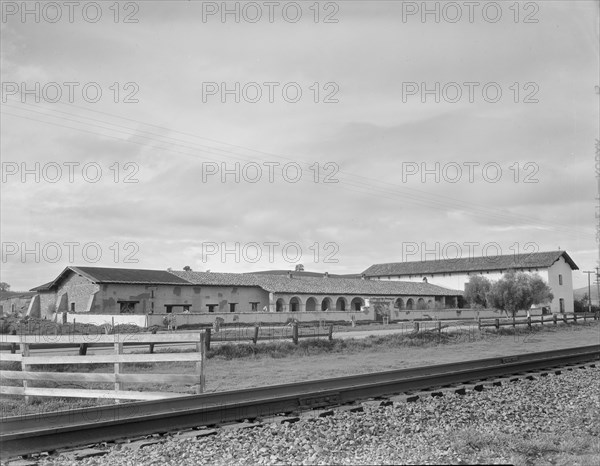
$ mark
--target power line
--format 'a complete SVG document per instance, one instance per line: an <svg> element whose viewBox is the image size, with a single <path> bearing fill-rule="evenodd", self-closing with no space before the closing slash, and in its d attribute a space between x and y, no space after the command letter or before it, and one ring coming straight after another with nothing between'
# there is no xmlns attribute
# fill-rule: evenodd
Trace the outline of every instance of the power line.
<svg viewBox="0 0 600 466"><path fill-rule="evenodd" d="M579 230L564 225L545 221L533 221L530 217L500 212L496 209L442 196L438 196L410 188L401 188L394 184L340 171L338 173L343 175L339 183L346 189L363 194L369 194L386 199L407 201L439 210L464 209L470 215L489 218L505 223L519 223L529 226L543 226L555 230L583 233ZM174 150L173 147L177 147L241 161L248 161L248 155L218 147L203 145L164 135L94 118L51 109L56 115L41 111L31 104L20 102L30 108L20 108L10 104L6 106L39 114L44 116L117 133L167 145L158 148L198 158L197 154ZM272 154L195 135L95 110L88 110L94 113L100 114L175 133L213 142L239 150L243 150L290 161L294 160L278 154ZM147 146L136 141L75 127L10 113L3 112L8 115L72 129L140 145ZM71 107L84 108L68 104ZM81 119L93 122L81 121Z"/></svg>

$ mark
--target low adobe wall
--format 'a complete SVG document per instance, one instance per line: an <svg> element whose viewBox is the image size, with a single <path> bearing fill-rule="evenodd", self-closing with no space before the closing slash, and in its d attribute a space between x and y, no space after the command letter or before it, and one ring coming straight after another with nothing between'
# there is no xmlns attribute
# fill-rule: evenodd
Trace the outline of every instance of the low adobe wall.
<svg viewBox="0 0 600 466"><path fill-rule="evenodd" d="M300 322L306 322L322 320L333 321L351 321L353 316L356 321L374 321L374 312L369 309L365 311L328 311L306 312L253 312L185 314L181 313L168 314L164 313L144 315L124 314L86 314L66 313L66 322L71 323L102 325L123 325L127 324L147 328L155 325L164 326L164 317L169 316L175 316L177 326L202 324L211 325L220 317L224 323L244 323L248 324L261 323L277 323L284 324L291 318L295 319ZM52 319L62 323L63 313L52 315Z"/></svg>
<svg viewBox="0 0 600 466"><path fill-rule="evenodd" d="M430 319L434 320L457 319L465 319L492 318L499 318L506 317L506 313L490 309L476 310L475 309L444 309L438 310L434 309L420 310L403 310L393 309L391 317L392 320L413 320ZM530 316L538 316L542 315L541 307L530 310ZM527 317L527 311L518 311L516 317Z"/></svg>
<svg viewBox="0 0 600 466"><path fill-rule="evenodd" d="M353 316L356 322L363 321L374 321L374 314L372 310L365 311L326 311L304 312L255 312L195 314L191 313L187 314L180 313L176 314L153 314L148 316L148 322L149 326L156 325L164 325L163 320L166 316L176 316L176 326L202 324L211 325L219 318L223 319L223 323L244 323L248 324L261 323L277 323L284 324L291 318L301 322L306 322L322 320L333 321L351 321Z"/></svg>
<svg viewBox="0 0 600 466"><path fill-rule="evenodd" d="M128 324L146 328L156 325L163 326L165 316L176 316L176 325L212 325L219 318L223 319L223 323L242 323L246 324L263 323L273 323L286 324L291 317L300 322L306 322L323 320L328 321L351 321L353 316L356 322L375 321L374 308L368 308L363 311L326 311L304 312L246 312L224 313L189 313L136 315L132 314L103 314L67 313L67 322L72 323L103 325L123 325ZM455 309L403 310L393 309L391 316L391 321L404 320L408 321L417 320L445 320L491 318L498 318L507 317L504 312L496 312L492 310ZM542 315L541 309L533 309L529 312L532 317ZM53 315L52 320L56 318L58 322L62 322L62 313ZM527 311L519 311L516 317L523 317L527 316Z"/></svg>
<svg viewBox="0 0 600 466"><path fill-rule="evenodd" d="M144 328L148 328L148 316L144 315L120 314L116 315L106 314L86 314L66 313L66 322L73 323L99 325L114 325L133 325ZM63 313L57 313L51 318L59 322L63 322Z"/></svg>

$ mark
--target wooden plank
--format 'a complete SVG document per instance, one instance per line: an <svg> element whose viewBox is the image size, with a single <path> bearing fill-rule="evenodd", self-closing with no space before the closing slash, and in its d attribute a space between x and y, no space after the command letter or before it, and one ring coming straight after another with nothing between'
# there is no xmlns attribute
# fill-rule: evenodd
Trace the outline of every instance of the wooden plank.
<svg viewBox="0 0 600 466"><path fill-rule="evenodd" d="M147 363L180 361L180 362L201 360L202 355L194 351L190 353L164 353L142 354L123 354L119 355L111 354L81 356L77 355L37 356L23 357L22 362L29 365L44 364L83 364L106 363L128 363L147 362Z"/></svg>
<svg viewBox="0 0 600 466"><path fill-rule="evenodd" d="M196 393L199 394L204 393L205 385L204 364L206 347L205 339L206 337L204 333L202 333L197 344L197 351L200 356L200 360L196 364L196 373L197 381Z"/></svg>
<svg viewBox="0 0 600 466"><path fill-rule="evenodd" d="M178 393L160 392L121 391L116 393L114 390L90 390L74 389L29 387L26 391L21 387L0 386L0 394L53 397L95 398L121 399L138 400L156 400L189 396L189 394Z"/></svg>
<svg viewBox="0 0 600 466"><path fill-rule="evenodd" d="M114 366L114 388L117 392L122 390L122 383L119 381L117 379L121 371L121 364L119 363L115 363ZM121 343L115 343L114 346L116 355L121 355L123 352L123 344Z"/></svg>
<svg viewBox="0 0 600 466"><path fill-rule="evenodd" d="M28 380L48 380L58 382L81 382L112 383L116 381L126 383L177 383L194 384L198 383L198 379L197 375L191 374L172 374L162 373L158 374L154 373L148 374L118 374L115 379L115 374L111 373L84 373L58 372L4 371L0 371L0 378L15 380L27 379Z"/></svg>
<svg viewBox="0 0 600 466"><path fill-rule="evenodd" d="M24 395L24 390L22 386L12 386L0 385L0 394L22 395Z"/></svg>
<svg viewBox="0 0 600 466"><path fill-rule="evenodd" d="M11 354L13 353L0 353L0 361L4 362L5 361L14 361L21 362L22 360L22 355L19 353Z"/></svg>
<svg viewBox="0 0 600 466"><path fill-rule="evenodd" d="M179 374L154 373L150 374L119 374L116 379L122 382L133 383L173 383L196 384L198 380L196 375L192 374Z"/></svg>
<svg viewBox="0 0 600 466"><path fill-rule="evenodd" d="M158 343L197 342L202 331L180 333L176 332L168 333L128 333L81 335L77 334L59 335L48 334L18 335L8 335L4 334L0 335L0 342L5 343L49 344L54 344L58 345L62 344L101 343L111 344L118 343Z"/></svg>
<svg viewBox="0 0 600 466"><path fill-rule="evenodd" d="M25 357L29 356L29 348L28 344L24 343L26 344L21 343L20 346L21 353L22 357L21 367L22 371L28 371L28 366L22 361ZM28 381L23 379L22 383L25 394L28 387ZM25 404L29 404L32 400L26 395L24 399L25 403Z"/></svg>
<svg viewBox="0 0 600 466"><path fill-rule="evenodd" d="M82 373L60 372L47 372L15 371L8 371L2 370L0 373L0 378L13 379L42 380L47 380L61 382L114 382L114 374L110 373Z"/></svg>

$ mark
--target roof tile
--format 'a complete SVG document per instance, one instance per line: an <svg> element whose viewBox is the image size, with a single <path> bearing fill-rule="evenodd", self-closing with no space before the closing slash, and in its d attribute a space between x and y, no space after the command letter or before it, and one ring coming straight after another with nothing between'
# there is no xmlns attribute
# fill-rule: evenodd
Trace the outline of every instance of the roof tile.
<svg viewBox="0 0 600 466"><path fill-rule="evenodd" d="M363 273L368 276L426 275L434 273L449 273L493 271L528 268L542 268L549 267L562 256L573 270L579 270L577 266L565 251L551 251L525 254L505 255L481 257L463 258L422 261L376 264L366 269Z"/></svg>

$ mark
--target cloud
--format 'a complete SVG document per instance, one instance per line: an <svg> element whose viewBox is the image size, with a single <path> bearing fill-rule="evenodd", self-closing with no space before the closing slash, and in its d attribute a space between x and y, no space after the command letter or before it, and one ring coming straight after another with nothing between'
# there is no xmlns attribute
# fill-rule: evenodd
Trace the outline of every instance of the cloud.
<svg viewBox="0 0 600 466"><path fill-rule="evenodd" d="M202 22L202 2L169 3L141 2L136 24L113 21L107 8L101 22L24 23L12 20L2 25L2 82L58 82L99 83L103 92L101 101L91 104L78 91L73 102L50 103L10 96L2 110L2 161L34 166L70 162L101 165L104 176L96 183L87 182L79 172L74 182L20 182L17 175L2 184L2 232L7 242L99 242L105 250L118 241L122 263L125 242L138 244L139 267L158 268L173 266L239 271L291 266L279 256L278 261L202 263L202 243L297 242L303 245L306 267L340 273L361 271L373 263L398 260L404 243L499 242L505 250L515 243L537 242L542 250L561 246L592 267L587 251L595 249L593 147L600 115L594 91L598 70L597 7L593 2L540 4L537 23L514 22L507 7L499 24L482 21L451 23L402 19L402 3L382 2L376 7L358 2L341 2L337 23L316 22L307 15L299 22ZM53 277L65 264L12 260L2 269L12 288L29 288ZM264 170L260 183L234 182L231 174L221 183L220 173L203 180L206 163L231 170L257 162ZM464 94L457 103L420 95L403 95L403 82L431 88L456 81ZM253 104L243 95L222 94L222 83L229 89L257 82L264 98ZM440 166L441 180L404 173L409 163L420 169ZM290 163L301 165L303 177L296 183L287 182L279 168ZM503 90L499 103L487 102L480 91L486 83L495 83ZM286 101L281 91L286 83L298 83L303 93L297 104ZM496 183L486 180L479 168L497 163L503 175ZM338 263L323 263L324 243L339 244ZM274 183L268 182L265 163L280 163ZM203 83L218 83L218 95L203 96ZM459 182L448 181L456 164L465 170ZM471 104L464 82L479 82ZM273 102L269 102L266 82L278 82ZM116 265L110 249L97 265ZM480 163L470 183L465 163ZM308 248L317 242L321 247L318 263ZM134 87L137 103L123 102ZM323 183L326 173L339 183ZM127 174L139 182L125 184ZM528 175L539 182L524 183ZM327 96L339 102L325 104ZM538 103L524 103L528 96Z"/></svg>

